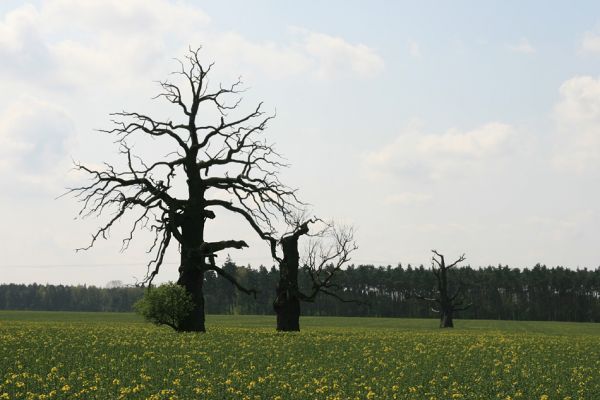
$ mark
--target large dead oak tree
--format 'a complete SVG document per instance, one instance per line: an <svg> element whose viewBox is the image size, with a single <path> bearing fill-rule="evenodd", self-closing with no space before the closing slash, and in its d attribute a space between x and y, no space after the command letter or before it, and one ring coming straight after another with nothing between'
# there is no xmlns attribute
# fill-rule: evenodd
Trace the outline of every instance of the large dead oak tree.
<svg viewBox="0 0 600 400"><path fill-rule="evenodd" d="M420 299L432 302L438 304L431 309L440 315L440 328L453 328L453 319L455 312L469 308L472 304L464 304L464 300L460 298L462 290L460 283L451 295L448 280L448 272L466 259L464 254L460 256L457 260L449 264L446 264L445 257L435 250L432 250L432 271L437 281L437 288L438 296L434 298L430 298L419 295L415 296Z"/></svg>
<svg viewBox="0 0 600 400"><path fill-rule="evenodd" d="M294 192L278 180L277 170L284 165L272 146L260 138L272 116L262 112L262 103L243 115L231 116L239 113L241 84L239 80L228 87L210 88L207 79L213 65L204 66L199 59L199 50L191 50L174 73L176 83L168 81L159 82L162 90L157 98L164 99L176 107L182 117L180 121L161 120L136 112L120 112L112 114L114 127L103 132L115 135L124 163L122 169L106 163L102 170L76 163L77 169L89 175L91 183L68 190L82 201L81 215L111 215L93 235L88 249L100 238L106 238L111 228L125 216L131 218L132 226L129 234L122 243L125 249L139 228L148 228L154 233L155 239L149 251L153 253L144 283L150 284L163 263L166 251L174 242L179 245L180 259L178 284L186 288L193 298L195 307L180 329L187 331L205 331L203 287L204 272L212 269L247 293L252 293L214 263L215 253L228 248L240 249L247 246L243 240L209 241L205 237L205 228L209 220L214 219L216 208L239 215L265 240L275 233L273 219L290 214L298 203ZM149 160L135 155L128 141L134 134L158 140L154 146L166 149L164 158ZM176 196L176 187L186 195Z"/></svg>

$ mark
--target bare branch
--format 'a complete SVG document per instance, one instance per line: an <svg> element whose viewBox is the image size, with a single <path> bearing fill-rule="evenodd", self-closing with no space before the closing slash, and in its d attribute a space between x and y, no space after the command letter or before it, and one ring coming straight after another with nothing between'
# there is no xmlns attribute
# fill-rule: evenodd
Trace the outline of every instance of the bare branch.
<svg viewBox="0 0 600 400"><path fill-rule="evenodd" d="M440 303L440 299L438 298L430 298L419 295L415 295L415 299L416 297L417 299L431 302L435 302Z"/></svg>
<svg viewBox="0 0 600 400"><path fill-rule="evenodd" d="M205 242L201 244L197 249L193 249L194 255L202 256L215 253L222 250L229 248L242 249L248 247L245 241L228 240L223 241L215 242Z"/></svg>
<svg viewBox="0 0 600 400"><path fill-rule="evenodd" d="M455 266L459 263L464 262L462 261L466 260L465 254L462 254L458 259L451 264L446 267L448 269L449 269Z"/></svg>
<svg viewBox="0 0 600 400"><path fill-rule="evenodd" d="M274 231L266 231L261 228L251 214L245 210L240 208L233 205L229 202L222 200L209 200L206 202L207 206L218 206L230 211L238 214L244 217L246 220L260 237L264 240L268 242L270 247L272 257L276 260L280 261L280 260L276 253L276 249L277 241L273 237Z"/></svg>
<svg viewBox="0 0 600 400"><path fill-rule="evenodd" d="M335 276L345 264L349 262L351 253L358 249L357 245L354 241L354 235L352 227L344 227L338 228L333 223L329 223L326 229L322 232L322 236L316 240L311 240L308 247L307 253L303 261L303 268L308 274L312 282L311 294L307 295L307 299L313 299L317 296L319 292L332 292L328 289L338 286L332 282ZM302 230L295 231L308 233L307 225L309 221L301 226Z"/></svg>
<svg viewBox="0 0 600 400"><path fill-rule="evenodd" d="M462 311L466 310L472 306L472 303L468 303L468 304L464 306L454 307L453 306L453 311Z"/></svg>

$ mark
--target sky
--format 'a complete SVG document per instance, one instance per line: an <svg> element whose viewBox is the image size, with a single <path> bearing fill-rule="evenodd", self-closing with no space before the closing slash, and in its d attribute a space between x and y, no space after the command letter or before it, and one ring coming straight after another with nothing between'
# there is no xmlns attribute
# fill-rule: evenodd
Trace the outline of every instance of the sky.
<svg viewBox="0 0 600 400"><path fill-rule="evenodd" d="M200 48L205 63L215 62L213 82L229 83L241 76L246 89L242 111L263 100L266 111L277 113L265 134L290 165L279 175L319 217L354 226L358 249L353 255L352 263L383 265L429 265L432 248L454 259L465 252L469 266L505 265L522 268L542 264L575 268L597 268L600 264L600 58L600 2L497 1L417 2L369 1L269 1L65 0L23 1L3 0L0 5L0 208L3 216L0 232L0 283L104 284L115 279L131 284L145 275L150 237L142 232L125 253L119 250L129 227L127 221L112 230L110 238L83 252L74 249L86 246L102 220L78 218L79 204L63 192L86 181L72 169L74 160L89 165L120 162L114 138L97 131L111 126L109 113L122 110L143 112L158 117L177 118L177 110L152 97L160 91L156 81L167 79L189 47ZM207 231L209 238L246 240L251 248L229 252L236 264L272 266L267 246L238 218L220 214ZM177 248L171 249L159 276L160 282L177 279ZM160 160L166 152L162 146L140 146L139 154L148 160Z"/></svg>

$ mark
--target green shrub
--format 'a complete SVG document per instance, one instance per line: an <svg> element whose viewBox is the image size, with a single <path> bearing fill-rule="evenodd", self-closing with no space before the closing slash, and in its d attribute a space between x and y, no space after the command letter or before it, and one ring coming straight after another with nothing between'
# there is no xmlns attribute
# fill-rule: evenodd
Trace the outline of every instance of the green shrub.
<svg viewBox="0 0 600 400"><path fill-rule="evenodd" d="M160 286L149 289L145 292L144 297L134 304L134 308L138 314L142 315L146 320L158 325L166 325L178 331L180 330L183 320L192 312L194 305L191 295L182 287L174 283L170 282Z"/></svg>

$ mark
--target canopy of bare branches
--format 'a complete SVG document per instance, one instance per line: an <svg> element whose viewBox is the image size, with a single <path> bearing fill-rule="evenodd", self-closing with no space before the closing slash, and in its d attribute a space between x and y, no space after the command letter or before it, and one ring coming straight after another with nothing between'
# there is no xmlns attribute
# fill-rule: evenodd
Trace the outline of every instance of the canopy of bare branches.
<svg viewBox="0 0 600 400"><path fill-rule="evenodd" d="M181 120L158 120L144 113L123 111L112 114L113 127L100 131L113 136L126 165L122 170L107 163L100 169L78 163L75 168L88 174L89 180L87 184L69 189L81 202L80 216L106 216L104 223L93 233L90 243L82 249L90 249L99 238L107 238L112 227L126 215L134 221L128 236L123 239L123 249L127 249L137 229L148 229L154 233L154 240L149 250L154 255L149 264L145 282L151 282L164 260L165 253L174 238L186 252L192 252L197 256L208 255L228 247L240 248L246 246L244 241L207 242L202 235L189 235L192 229L203 230L203 224L216 216L214 210L221 209L238 214L248 222L263 239L271 239L275 233L273 221L286 216L300 204L294 191L279 181L277 173L280 168L286 166L272 145L265 140L263 133L273 116L264 113L262 103L240 115L242 86L240 79L228 86L211 87L208 80L213 64L205 65L200 60L199 49L191 50L172 75L173 80L160 81L161 92L155 98L165 100L178 108ZM165 148L165 156L155 160L148 160L136 154L129 142L134 135L164 139L169 142ZM187 196L177 197L175 193L176 179L179 174L185 178ZM214 268L208 262L206 268Z"/></svg>

